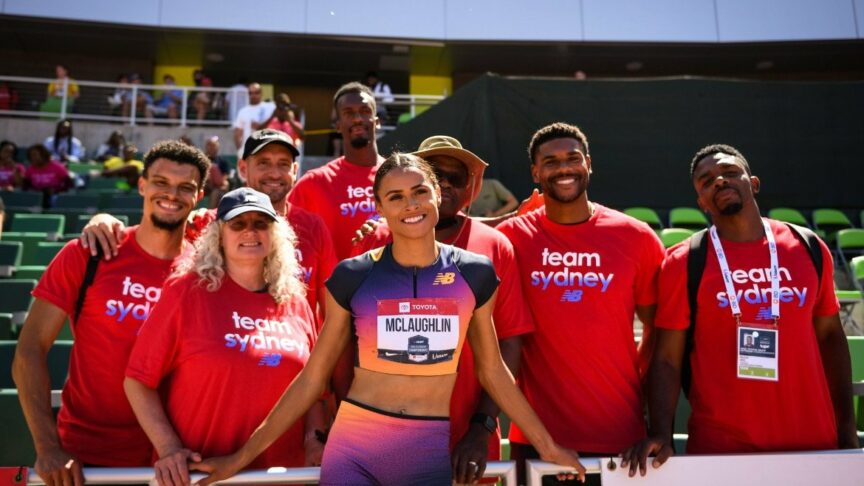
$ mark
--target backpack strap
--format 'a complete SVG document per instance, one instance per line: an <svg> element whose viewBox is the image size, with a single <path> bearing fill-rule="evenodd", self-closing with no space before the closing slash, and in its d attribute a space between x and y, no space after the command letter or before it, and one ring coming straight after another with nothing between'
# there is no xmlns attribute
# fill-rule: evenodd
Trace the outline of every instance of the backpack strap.
<svg viewBox="0 0 864 486"><path fill-rule="evenodd" d="M100 261L103 257L103 252L100 246L97 245L97 255L89 257L87 263L83 281L80 287L76 303L72 322L76 322L82 309L88 288L92 285L95 277L96 271Z"/></svg>
<svg viewBox="0 0 864 486"><path fill-rule="evenodd" d="M823 256L818 236L811 230L807 228L790 223L785 223L796 237L807 249L811 260L816 270L818 280L817 293L821 286L821 282L823 269Z"/></svg>
<svg viewBox="0 0 864 486"><path fill-rule="evenodd" d="M685 396L689 397L692 372L690 362L690 356L694 346L694 342L697 308L697 297L707 257L707 241L706 234L708 230L704 229L695 233L691 236L687 261L687 284L690 324L687 330L684 354L682 360L681 383Z"/></svg>

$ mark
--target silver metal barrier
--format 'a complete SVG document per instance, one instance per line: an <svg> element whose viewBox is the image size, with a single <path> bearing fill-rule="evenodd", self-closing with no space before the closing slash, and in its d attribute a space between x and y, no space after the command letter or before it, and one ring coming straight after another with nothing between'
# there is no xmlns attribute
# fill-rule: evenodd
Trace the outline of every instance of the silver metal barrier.
<svg viewBox="0 0 864 486"><path fill-rule="evenodd" d="M227 480L221 481L217 484L317 484L319 480L320 468L315 467L305 468L271 468L267 470L256 470L242 472ZM150 484L155 481L153 468L83 468L86 484ZM511 461L488 462L484 477L489 478L501 478L505 486L513 486L517 485L515 463ZM33 471L28 481L28 485L42 485L46 484ZM206 476L196 473L191 476L193 483Z"/></svg>

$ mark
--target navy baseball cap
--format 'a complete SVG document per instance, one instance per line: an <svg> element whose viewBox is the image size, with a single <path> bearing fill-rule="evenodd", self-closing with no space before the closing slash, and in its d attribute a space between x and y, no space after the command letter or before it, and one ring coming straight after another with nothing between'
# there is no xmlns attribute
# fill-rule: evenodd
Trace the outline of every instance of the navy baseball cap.
<svg viewBox="0 0 864 486"><path fill-rule="evenodd" d="M266 214L275 220L277 215L268 196L251 188L244 187L236 189L225 194L221 199L218 206L216 215L217 219L224 221L228 221L246 212L254 211Z"/></svg>
<svg viewBox="0 0 864 486"><path fill-rule="evenodd" d="M300 154L298 150L289 136L282 131L270 129L262 129L254 132L247 138L244 144L244 148L242 158L245 159L259 152L266 146L272 143L278 143L288 148L296 159Z"/></svg>

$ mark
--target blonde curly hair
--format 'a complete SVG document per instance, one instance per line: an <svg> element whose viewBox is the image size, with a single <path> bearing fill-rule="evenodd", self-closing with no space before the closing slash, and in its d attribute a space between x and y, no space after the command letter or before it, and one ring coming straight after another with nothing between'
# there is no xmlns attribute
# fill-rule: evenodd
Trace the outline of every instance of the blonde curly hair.
<svg viewBox="0 0 864 486"><path fill-rule="evenodd" d="M294 231L284 219L278 217L270 227L271 249L264 261L264 279L267 284L268 292L279 305L287 301L293 296L305 296L306 288L302 278L302 269L296 257L296 237ZM216 219L205 228L195 244L195 253L193 257L180 262L171 277L178 277L190 272L195 272L200 278L199 283L212 293L219 289L226 274L225 259L222 243L222 228L225 223Z"/></svg>

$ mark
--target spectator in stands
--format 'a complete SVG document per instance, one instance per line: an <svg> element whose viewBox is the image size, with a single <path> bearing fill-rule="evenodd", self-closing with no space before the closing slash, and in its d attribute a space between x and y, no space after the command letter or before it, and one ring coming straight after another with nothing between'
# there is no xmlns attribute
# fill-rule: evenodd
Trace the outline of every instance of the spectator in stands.
<svg viewBox="0 0 864 486"><path fill-rule="evenodd" d="M213 136L208 138L205 144L204 151L211 163L210 177L205 185L205 195L209 196L210 207L215 208L222 196L228 191L231 168L229 164L220 154L221 143L218 136Z"/></svg>
<svg viewBox="0 0 864 486"><path fill-rule="evenodd" d="M328 147L328 155L330 155L337 158L343 155L343 142L342 135L337 127L337 123L338 115L334 106L331 110L330 121L331 131L328 137L329 146Z"/></svg>
<svg viewBox="0 0 864 486"><path fill-rule="evenodd" d="M80 140L73 136L73 129L71 120L60 120L57 124L55 130L55 134L46 138L43 144L50 152L52 159L65 163L74 162L78 162L84 159L85 152L82 144Z"/></svg>
<svg viewBox="0 0 864 486"><path fill-rule="evenodd" d="M214 100L213 96L220 96L220 93L213 93L206 91L198 91L193 94L192 104L196 112L196 119L201 121L205 119L210 108L211 104ZM193 78L195 86L204 87L212 87L213 85L212 80L199 69L194 71Z"/></svg>
<svg viewBox="0 0 864 486"><path fill-rule="evenodd" d="M645 436L641 374L647 365L653 337L652 327L656 298L656 276L665 253L658 237L646 224L587 199L592 166L587 136L576 126L556 122L537 131L529 142L530 172L545 194L545 206L525 215L507 220L497 227L519 251L518 264L527 301L535 319L536 331L524 338L520 385L536 411L556 440L584 455L601 456L616 455ZM517 425L510 429L511 453L520 470L524 472L524 460L538 457L521 427ZM637 349L634 338L634 310L644 328L642 341Z"/></svg>
<svg viewBox="0 0 864 486"><path fill-rule="evenodd" d="M0 110L15 110L17 107L19 98L18 91L12 87L5 81L0 81Z"/></svg>
<svg viewBox="0 0 864 486"><path fill-rule="evenodd" d="M393 103L394 99L392 95L390 86L381 80L376 71L369 71L366 75L366 79L365 84L371 89L376 100L377 110L377 115L382 123L386 122L388 113L387 112L387 104Z"/></svg>
<svg viewBox="0 0 864 486"><path fill-rule="evenodd" d="M519 203L513 193L508 189L497 179L486 179L483 184L479 195L469 208L469 212L472 216L495 217L501 216L513 211L518 207Z"/></svg>
<svg viewBox="0 0 864 486"><path fill-rule="evenodd" d="M249 104L249 92L248 87L249 81L245 78L240 78L238 82L230 88L226 96L226 102L228 114L228 120L232 121L236 119L238 114L241 109Z"/></svg>
<svg viewBox="0 0 864 486"><path fill-rule="evenodd" d="M45 206L50 207L50 197L71 187L72 179L67 167L53 159L49 151L42 143L29 147L27 153L28 165L25 171L23 185L24 189L40 191L46 194Z"/></svg>
<svg viewBox="0 0 864 486"><path fill-rule="evenodd" d="M119 130L114 130L110 135L108 140L99 146L97 150L94 158L96 161L103 162L113 157L121 157L123 154L124 148L126 144L124 134Z"/></svg>
<svg viewBox="0 0 864 486"><path fill-rule="evenodd" d="M240 109L233 123L234 133L234 141L238 151L238 158L242 157L242 149L246 139L254 131L266 127L265 122L269 119L275 108L275 104L269 101L262 102L262 86L258 83L251 83L248 88L249 96L249 104Z"/></svg>
<svg viewBox="0 0 864 486"><path fill-rule="evenodd" d="M177 119L179 111L183 101L183 90L170 87L177 85L173 76L166 73L163 77L163 85L169 86L169 88L162 91L161 96L152 104L146 106L146 114L148 118L153 118L156 116L166 116L170 119Z"/></svg>
<svg viewBox="0 0 864 486"><path fill-rule="evenodd" d="M859 448L853 409L849 350L838 312L840 307L834 290L832 254L825 244L808 230L761 217L756 198L761 185L744 156L732 146L718 144L700 148L691 161L690 174L699 207L710 215L714 226L669 249L659 277L659 301L656 318L657 336L648 384L651 435L623 455L630 466L630 476L647 473L647 455L656 456L651 465L656 469L672 455L673 418L682 382L682 368L692 370L684 384L692 407L688 428L687 454L715 454ZM689 285L696 285L695 308L689 301ZM772 305L772 286L779 292ZM733 277L727 281L721 276L729 272Z"/></svg>
<svg viewBox="0 0 864 486"><path fill-rule="evenodd" d="M47 94L49 98L63 99L64 91L67 97L67 103L71 106L79 96L80 92L78 84L71 79L68 68L65 65L59 64L55 66L56 79L50 83L47 88Z"/></svg>
<svg viewBox="0 0 864 486"><path fill-rule="evenodd" d="M136 159L138 148L133 144L129 144L124 147L122 157L112 157L104 162L104 168L101 174L102 177L116 177L123 178L125 183L121 188L127 190L136 186L139 178L144 168L144 162Z"/></svg>
<svg viewBox="0 0 864 486"><path fill-rule="evenodd" d="M226 194L219 203L215 220L208 225L197 242L195 258L180 267L164 289L163 295L139 334L128 363L124 387L134 412L153 444L159 458L154 465L158 484L189 484L187 462L199 462L202 456L224 455L238 449L266 416L283 392L305 366L317 338L315 319L306 301L293 243L295 235L285 220L278 217L267 195L242 187ZM326 427L321 402L307 412L305 423L298 423L251 463L254 468L319 466L324 446L317 437Z"/></svg>
<svg viewBox="0 0 864 486"><path fill-rule="evenodd" d="M4 139L0 144L0 190L5 190L9 191L22 187L25 171L25 166L14 159L18 148L13 142Z"/></svg>
<svg viewBox="0 0 864 486"><path fill-rule="evenodd" d="M5 205L3 201L2 197L0 197L0 238L2 238L3 228L5 221Z"/></svg>
<svg viewBox="0 0 864 486"><path fill-rule="evenodd" d="M92 260L96 246L85 247L78 239L68 243L52 261L33 293L35 299L19 337L13 369L13 375L37 452L35 470L47 484L83 484L82 465L121 467L143 467L151 464L153 451L150 442L138 423L122 389L125 366L140 327L160 297L162 285L174 266L174 261L185 251L183 235L188 214L203 195L201 191L209 163L201 151L170 141L157 143L145 157L145 173L137 187L143 198L143 218L140 225L129 228L117 235L121 243L116 255L108 255L109 261ZM63 390L63 404L56 422L51 409L50 384L46 360L48 351L68 317L75 337L68 379ZM84 281L89 267L95 276L89 284Z"/></svg>
<svg viewBox="0 0 864 486"><path fill-rule="evenodd" d="M299 146L305 138L304 130L294 110L299 110L298 106L291 103L290 97L285 93L280 93L276 98L276 106L273 112L264 124L266 128L282 131L288 135L294 142L295 146Z"/></svg>
<svg viewBox="0 0 864 486"><path fill-rule="evenodd" d="M151 95L148 91L139 88L135 90L135 107L136 117L139 119L146 115L146 107L153 104L153 99ZM130 89L128 95L123 98L122 113L123 118L132 116L131 115L132 96L133 90ZM136 73L129 74L129 80L131 84L136 86L141 84L141 79L140 75Z"/></svg>
<svg viewBox="0 0 864 486"><path fill-rule="evenodd" d="M121 86L117 87L112 95L107 98L108 103L112 114L122 109L122 106L125 100L131 96L131 92L128 87L129 81L128 75L124 74L120 74L117 79L117 83Z"/></svg>
<svg viewBox="0 0 864 486"><path fill-rule="evenodd" d="M186 134L182 134L178 139L180 142L192 147L195 147L195 145L191 138Z"/></svg>

